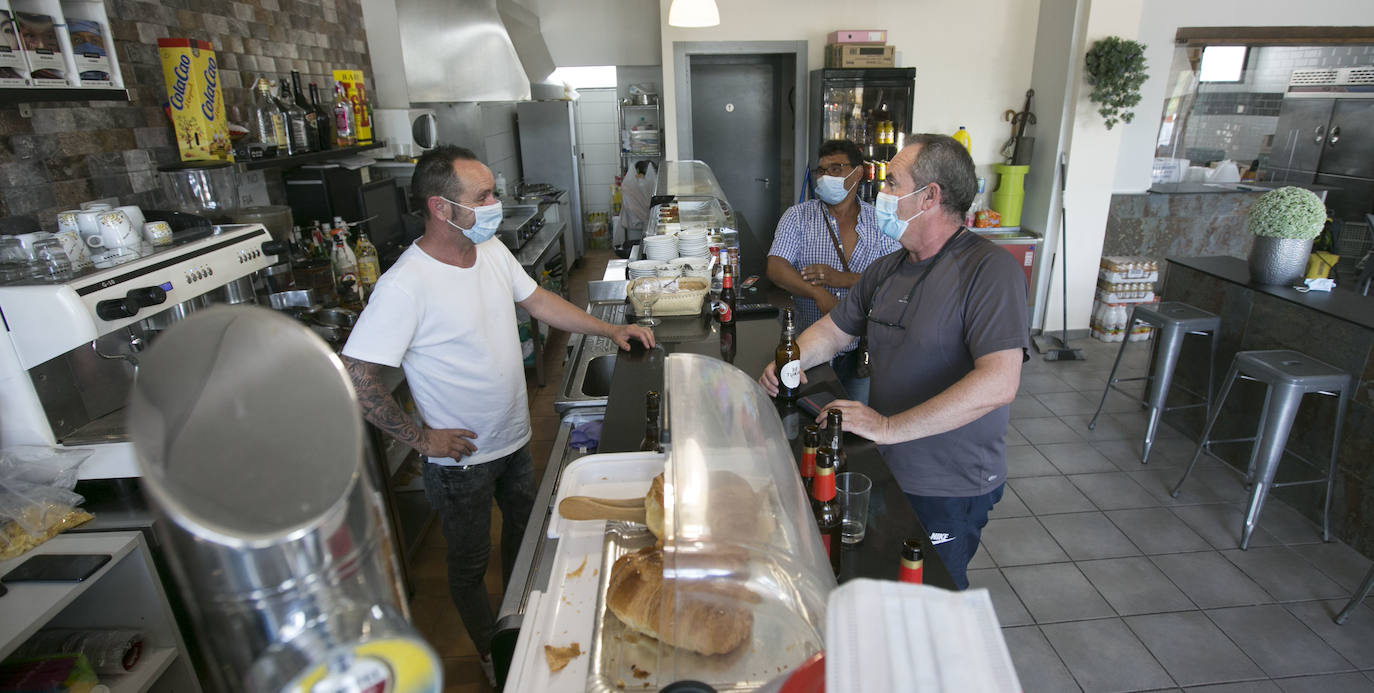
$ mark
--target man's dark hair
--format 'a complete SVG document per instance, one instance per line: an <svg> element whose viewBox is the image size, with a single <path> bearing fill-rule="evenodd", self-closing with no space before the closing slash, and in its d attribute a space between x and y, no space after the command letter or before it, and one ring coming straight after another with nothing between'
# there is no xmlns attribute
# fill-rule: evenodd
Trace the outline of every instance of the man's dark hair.
<svg viewBox="0 0 1374 693"><path fill-rule="evenodd" d="M828 140L820 145L818 152L818 159L826 157L834 154L841 153L847 156L849 164L853 167L858 167L864 164L862 154L858 146L854 143L846 139Z"/></svg>
<svg viewBox="0 0 1374 693"><path fill-rule="evenodd" d="M970 154L959 142L947 135L926 133L908 135L904 140L907 146L919 143L921 147L909 171L917 189L932 183L939 185L941 192L941 207L961 220L969 208L976 193L976 174Z"/></svg>
<svg viewBox="0 0 1374 693"><path fill-rule="evenodd" d="M635 162L635 169L638 174L647 175L647 171L649 164L649 160L640 160Z"/></svg>
<svg viewBox="0 0 1374 693"><path fill-rule="evenodd" d="M419 207L425 208L428 217L427 199L434 196L441 196L457 201L463 192L462 182L453 169L453 162L460 160L478 161L477 156L469 149L453 145L444 145L431 150L420 157L416 165L411 182L411 191L412 197Z"/></svg>

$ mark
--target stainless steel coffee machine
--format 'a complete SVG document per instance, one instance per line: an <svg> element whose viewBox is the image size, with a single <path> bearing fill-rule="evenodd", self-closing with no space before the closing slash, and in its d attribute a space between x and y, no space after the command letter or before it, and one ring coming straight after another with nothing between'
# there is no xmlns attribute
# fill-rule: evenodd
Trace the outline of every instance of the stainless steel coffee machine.
<svg viewBox="0 0 1374 693"><path fill-rule="evenodd" d="M277 262L284 249L261 224L225 225L177 239L173 245L123 265L90 270L62 283L12 283L0 285L0 318L7 333L0 340L0 446L37 445L90 449L93 454L81 468L82 479L120 478L138 476L124 420L124 408L143 348L171 323L213 302L235 303L251 300L251 275Z"/></svg>

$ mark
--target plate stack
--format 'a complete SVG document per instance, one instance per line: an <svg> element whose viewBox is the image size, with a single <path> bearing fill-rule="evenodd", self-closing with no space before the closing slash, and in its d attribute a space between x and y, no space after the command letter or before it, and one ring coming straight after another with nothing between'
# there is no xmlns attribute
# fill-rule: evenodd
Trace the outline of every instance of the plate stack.
<svg viewBox="0 0 1374 693"><path fill-rule="evenodd" d="M651 277L656 276L657 267L663 263L657 260L640 260L631 262L627 265L628 279L632 280L644 277Z"/></svg>
<svg viewBox="0 0 1374 693"><path fill-rule="evenodd" d="M682 257L689 257L700 258L709 257L707 232L703 229L682 230L677 234L678 244L678 255Z"/></svg>
<svg viewBox="0 0 1374 693"><path fill-rule="evenodd" d="M660 235L658 236L647 236L642 240L646 259L663 262L678 258L678 237L668 235Z"/></svg>

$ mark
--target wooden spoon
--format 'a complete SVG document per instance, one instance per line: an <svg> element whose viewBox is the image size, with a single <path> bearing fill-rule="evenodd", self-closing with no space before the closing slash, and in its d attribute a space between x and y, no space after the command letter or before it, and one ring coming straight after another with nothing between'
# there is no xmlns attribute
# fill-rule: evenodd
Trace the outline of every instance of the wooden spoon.
<svg viewBox="0 0 1374 693"><path fill-rule="evenodd" d="M568 496L559 503L559 511L562 516L571 520L613 520L645 523L644 498L610 499L582 496Z"/></svg>

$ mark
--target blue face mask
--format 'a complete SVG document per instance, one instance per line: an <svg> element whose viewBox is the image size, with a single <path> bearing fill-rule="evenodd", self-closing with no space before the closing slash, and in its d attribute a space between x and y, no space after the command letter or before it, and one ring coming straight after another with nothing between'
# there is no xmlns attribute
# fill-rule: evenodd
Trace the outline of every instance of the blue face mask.
<svg viewBox="0 0 1374 693"><path fill-rule="evenodd" d="M499 200L492 204L478 207L471 207L448 199L441 196L443 200L452 204L474 212L475 220L473 227L469 229L464 229L449 219L444 219L447 223L460 231L475 244L479 244L488 240L494 236L503 218L503 211L502 204Z"/></svg>
<svg viewBox="0 0 1374 693"><path fill-rule="evenodd" d="M843 201L851 189L845 187L845 181L856 171L862 170L857 168L848 175L843 177L826 175L821 177L816 184L815 189L818 198L823 202L829 205L834 205Z"/></svg>
<svg viewBox="0 0 1374 693"><path fill-rule="evenodd" d="M897 218L897 208L900 200L925 190L929 186L927 185L900 197L883 192L878 193L875 206L876 220L882 233L892 239L899 241L906 230L908 223L923 214L926 210L921 211L905 220Z"/></svg>

